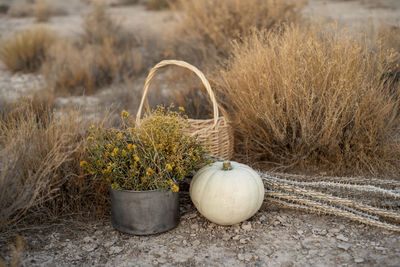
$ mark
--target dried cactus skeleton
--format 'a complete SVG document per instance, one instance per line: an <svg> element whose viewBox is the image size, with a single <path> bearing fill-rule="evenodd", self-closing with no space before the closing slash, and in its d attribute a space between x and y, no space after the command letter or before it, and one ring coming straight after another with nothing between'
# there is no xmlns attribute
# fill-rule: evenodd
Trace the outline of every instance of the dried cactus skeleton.
<svg viewBox="0 0 400 267"><path fill-rule="evenodd" d="M371 179L351 177L345 179L342 177L308 177L296 175L277 173L260 173L264 183L266 195L265 200L283 207L300 210L313 213L340 216L369 225L380 227L389 230L400 232L400 181Z"/></svg>

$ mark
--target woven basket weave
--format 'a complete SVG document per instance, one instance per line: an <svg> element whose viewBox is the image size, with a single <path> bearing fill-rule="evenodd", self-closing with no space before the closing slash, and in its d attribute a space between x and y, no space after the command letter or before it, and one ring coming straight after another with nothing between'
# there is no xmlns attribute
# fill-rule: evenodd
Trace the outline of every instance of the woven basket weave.
<svg viewBox="0 0 400 267"><path fill-rule="evenodd" d="M208 146L213 156L223 159L231 159L233 152L233 135L232 130L225 116L219 116L219 108L213 91L208 81L203 73L196 67L184 61L170 60L163 60L151 69L145 82L141 101L136 118L136 123L140 124L143 106L146 106L147 111L149 111L149 107L147 99L147 94L149 87L151 81L158 69L170 65L175 65L189 69L199 77L206 89L210 97L213 107L213 112L214 118L205 120L192 119L188 119L188 126L185 130L187 134L193 135L197 135L200 142Z"/></svg>

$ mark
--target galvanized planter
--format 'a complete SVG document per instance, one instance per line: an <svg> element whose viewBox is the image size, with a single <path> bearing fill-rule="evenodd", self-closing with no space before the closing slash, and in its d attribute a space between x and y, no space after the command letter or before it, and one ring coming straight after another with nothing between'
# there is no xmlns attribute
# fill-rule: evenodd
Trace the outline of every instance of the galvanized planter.
<svg viewBox="0 0 400 267"><path fill-rule="evenodd" d="M150 235L164 232L174 228L178 225L180 217L179 210L179 192L154 190L150 191L140 191L118 190L110 189L111 195L111 215L112 225L118 230L125 233L140 235Z"/></svg>

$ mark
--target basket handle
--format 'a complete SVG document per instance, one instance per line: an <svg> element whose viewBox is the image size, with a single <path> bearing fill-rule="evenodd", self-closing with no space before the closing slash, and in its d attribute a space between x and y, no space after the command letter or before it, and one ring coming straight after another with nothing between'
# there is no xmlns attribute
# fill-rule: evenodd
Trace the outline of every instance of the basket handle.
<svg viewBox="0 0 400 267"><path fill-rule="evenodd" d="M214 123L212 127L215 127L217 124L219 116L218 105L214 93L211 88L210 84L203 73L199 69L192 65L184 61L172 60L163 60L153 67L150 71L146 79L145 84L143 89L143 93L140 105L137 113L136 120L136 124L139 124L143 107L146 101L147 108L148 106L147 98L146 98L150 83L155 74L157 70L168 65L175 65L189 69L197 75L206 89L210 97L211 101L213 105Z"/></svg>

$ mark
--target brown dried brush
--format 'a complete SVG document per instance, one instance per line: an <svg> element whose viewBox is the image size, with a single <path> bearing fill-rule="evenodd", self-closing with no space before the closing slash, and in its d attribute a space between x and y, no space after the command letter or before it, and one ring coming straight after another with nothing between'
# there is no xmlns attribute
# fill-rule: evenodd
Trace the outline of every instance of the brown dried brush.
<svg viewBox="0 0 400 267"><path fill-rule="evenodd" d="M221 100L225 102L236 136L235 144L238 156L254 165L261 165L271 163L280 167L312 171L326 170L338 175L345 174L375 175L384 174L399 177L400 162L399 115L399 87L392 89L384 78L384 73L389 73L391 64L399 55L388 50L370 51L347 33L333 29L322 34L319 26L312 27L308 30L302 30L298 27L292 26L281 34L265 33L254 34L233 49L233 56L226 70L221 71L215 81L218 85Z"/></svg>
<svg viewBox="0 0 400 267"><path fill-rule="evenodd" d="M93 1L90 12L85 16L83 23L84 33L81 37L81 42L84 44L95 44L100 45L111 41L115 47L121 48L125 48L130 47L138 41L133 35L124 29L121 22L114 19L110 14L107 9L107 5L102 1Z"/></svg>
<svg viewBox="0 0 400 267"><path fill-rule="evenodd" d="M41 27L34 27L27 30L15 33L11 38L2 40L0 47L0 58L10 71L16 72L19 71L30 72L37 71L41 66L46 57L47 51L56 38L52 32L45 28Z"/></svg>
<svg viewBox="0 0 400 267"><path fill-rule="evenodd" d="M277 0L250 0L246 1L238 0L206 0L202 1L194 0L179 0L172 6L180 11L179 22L174 36L175 40L172 45L176 56L197 65L208 60L215 62L220 58L225 58L229 56L231 49L231 42L234 40L239 40L250 33L254 29L264 30L279 27L283 23L296 22L300 17L300 13L305 1Z"/></svg>
<svg viewBox="0 0 400 267"><path fill-rule="evenodd" d="M80 120L76 112L68 111L56 116L51 108L45 102L41 105L37 103L33 105L30 101L22 100L9 108L1 110L0 124L0 231L5 231L12 225L24 219L38 219L47 218L51 215L65 215L69 213L96 209L96 204L101 202L104 197L104 187L84 176L79 169L79 163L81 159L81 143L85 135L86 124ZM97 191L102 191L99 197L95 195ZM101 203L97 207L102 207Z"/></svg>
<svg viewBox="0 0 400 267"><path fill-rule="evenodd" d="M58 93L63 93L80 94L84 93L89 94L94 93L97 89L114 82L121 82L127 77L131 76L141 69L140 65L141 61L138 59L139 53L134 54L129 49L119 50L113 46L112 42L105 42L100 45L86 45L80 48L69 43L59 43L53 46L49 51L49 56L47 61L43 67L43 73L50 87L54 89Z"/></svg>

